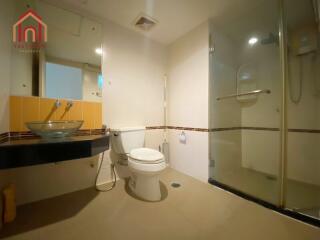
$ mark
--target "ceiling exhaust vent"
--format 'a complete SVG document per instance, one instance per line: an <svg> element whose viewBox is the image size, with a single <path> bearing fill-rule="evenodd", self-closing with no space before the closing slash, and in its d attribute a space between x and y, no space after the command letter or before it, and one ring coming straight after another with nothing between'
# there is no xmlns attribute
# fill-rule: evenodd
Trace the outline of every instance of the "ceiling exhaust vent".
<svg viewBox="0 0 320 240"><path fill-rule="evenodd" d="M140 14L135 21L134 24L136 27L144 31L148 31L152 29L157 23L158 22L154 19L144 14Z"/></svg>

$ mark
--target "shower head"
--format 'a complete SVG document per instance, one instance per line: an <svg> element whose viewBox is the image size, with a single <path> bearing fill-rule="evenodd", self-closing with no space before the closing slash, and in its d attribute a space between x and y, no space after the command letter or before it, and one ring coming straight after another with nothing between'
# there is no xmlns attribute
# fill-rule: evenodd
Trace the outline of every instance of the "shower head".
<svg viewBox="0 0 320 240"><path fill-rule="evenodd" d="M267 45L276 43L278 46L279 42L279 37L276 35L272 33L269 33L269 36L267 38L261 39L260 43L263 45Z"/></svg>

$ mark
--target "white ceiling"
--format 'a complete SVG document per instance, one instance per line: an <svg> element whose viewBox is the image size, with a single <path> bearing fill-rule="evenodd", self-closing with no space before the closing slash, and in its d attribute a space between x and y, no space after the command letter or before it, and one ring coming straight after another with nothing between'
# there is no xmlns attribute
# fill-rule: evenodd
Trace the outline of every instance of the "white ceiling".
<svg viewBox="0 0 320 240"><path fill-rule="evenodd" d="M108 19L122 26L138 32L154 40L164 44L169 44L191 30L198 25L210 18L216 18L220 17L227 18L232 18L232 12L237 13L250 9L254 5L264 0L61 0L58 4L70 8L80 11L84 11L92 15L102 18ZM148 32L142 32L133 25L134 20L142 13L145 13L158 21L158 25ZM58 3L54 0L45 0L54 4Z"/></svg>
<svg viewBox="0 0 320 240"><path fill-rule="evenodd" d="M46 55L51 57L83 63L87 63L95 65L101 65L101 57L95 53L95 49L100 48L101 46L102 28L101 24L86 18L82 19L79 15L39 1L37 4L37 12L41 15L48 26L48 31L49 39L46 45Z"/></svg>
<svg viewBox="0 0 320 240"><path fill-rule="evenodd" d="M226 33L233 33L234 37L240 37L240 35L247 34L250 29L258 29L264 26L271 24L275 25L278 20L278 13L276 10L279 6L277 0L179 0L58 0L44 0L53 4L58 4L69 9L87 13L94 16L110 20L122 26L138 32L154 40L166 45L171 43L191 30L198 25L210 18L213 18L215 24L224 29ZM134 26L134 21L142 12L157 20L158 24L148 32L144 32ZM286 4L290 8L299 9L298 13L294 14L294 18L301 17L304 7L311 4L304 4L306 0L287 0L287 3L292 1L296 4ZM310 15L310 9L305 13ZM297 7L302 4L303 6Z"/></svg>

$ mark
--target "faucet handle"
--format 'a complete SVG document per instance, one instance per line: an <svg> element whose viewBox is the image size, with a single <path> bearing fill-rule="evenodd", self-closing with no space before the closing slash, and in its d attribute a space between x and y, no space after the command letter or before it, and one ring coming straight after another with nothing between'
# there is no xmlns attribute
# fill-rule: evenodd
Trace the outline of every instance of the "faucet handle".
<svg viewBox="0 0 320 240"><path fill-rule="evenodd" d="M69 100L67 103L67 107L65 108L70 109L73 105L74 104L73 101Z"/></svg>
<svg viewBox="0 0 320 240"><path fill-rule="evenodd" d="M56 107L54 108L59 108L61 105L61 103L58 98L55 102L54 106Z"/></svg>

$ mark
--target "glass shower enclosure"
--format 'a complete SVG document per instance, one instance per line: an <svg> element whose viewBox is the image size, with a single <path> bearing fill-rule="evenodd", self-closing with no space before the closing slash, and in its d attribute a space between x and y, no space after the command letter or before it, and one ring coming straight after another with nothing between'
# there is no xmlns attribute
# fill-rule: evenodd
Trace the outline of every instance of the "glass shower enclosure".
<svg viewBox="0 0 320 240"><path fill-rule="evenodd" d="M210 161L209 168L210 182L227 188L263 203L287 211L291 211L317 221L320 217L320 47L319 42L320 30L319 19L320 9L318 0L259 0L244 10L226 18L212 20L210 26L210 141Z"/></svg>

